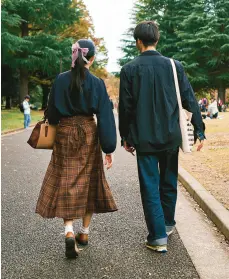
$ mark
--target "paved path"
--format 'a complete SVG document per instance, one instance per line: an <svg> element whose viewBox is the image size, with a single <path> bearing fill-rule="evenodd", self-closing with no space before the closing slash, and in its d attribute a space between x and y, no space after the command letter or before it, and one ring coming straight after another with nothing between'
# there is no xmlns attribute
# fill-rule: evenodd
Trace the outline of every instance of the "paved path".
<svg viewBox="0 0 229 279"><path fill-rule="evenodd" d="M74 279L98 279L102 278L123 279L144 279L151 278L170 279L177 278L194 279L199 277L187 252L178 234L172 235L169 241L169 251L165 254L157 254L146 249L143 244L147 233L141 205L135 158L125 152L121 148L117 149L114 168L107 173L113 193L118 205L119 211L109 214L95 215L91 227L90 247L82 253L77 260L66 260L64 254L64 237L62 220L58 219L50 220L44 220L34 213L36 202L43 178L51 155L51 151L33 150L26 142L31 131L26 131L15 135L3 137L2 142L2 278L6 279L13 278L17 279L21 278L25 279L40 278L44 279L54 278L63 279L67 278ZM74 223L76 229L79 225L79 221Z"/></svg>

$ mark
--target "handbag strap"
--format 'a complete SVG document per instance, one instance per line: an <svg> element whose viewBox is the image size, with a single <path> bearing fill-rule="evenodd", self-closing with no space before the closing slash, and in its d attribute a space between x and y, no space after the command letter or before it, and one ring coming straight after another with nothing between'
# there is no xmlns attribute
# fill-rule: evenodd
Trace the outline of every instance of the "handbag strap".
<svg viewBox="0 0 229 279"><path fill-rule="evenodd" d="M173 59L170 58L170 59L172 66L174 78L175 85L177 98L178 102L179 109L181 110L183 108L182 105L179 86L178 80L176 67Z"/></svg>

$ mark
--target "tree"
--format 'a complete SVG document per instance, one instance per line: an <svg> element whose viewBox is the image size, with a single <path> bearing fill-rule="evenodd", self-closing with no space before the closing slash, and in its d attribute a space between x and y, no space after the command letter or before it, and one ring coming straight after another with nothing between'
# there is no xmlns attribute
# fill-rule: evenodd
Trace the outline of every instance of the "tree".
<svg viewBox="0 0 229 279"><path fill-rule="evenodd" d="M11 97L15 97L17 89L18 74L15 68L11 68L8 64L13 64L14 62L12 58L12 54L18 49L20 49L20 44L22 44L21 38L16 35L12 33L18 26L20 24L21 20L20 16L13 14L8 14L7 10L2 9L1 13L2 29L2 42L1 46L2 54L1 68L2 74L2 82L1 86L2 92L2 96L6 97L6 108L9 109L11 108Z"/></svg>
<svg viewBox="0 0 229 279"><path fill-rule="evenodd" d="M109 74L105 80L105 84L106 84L107 91L109 95L112 99L117 99L119 95L119 85L120 81L119 78L118 78L113 75Z"/></svg>
<svg viewBox="0 0 229 279"><path fill-rule="evenodd" d="M178 1L174 0L168 0L164 1L158 0L140 0L135 6L133 13L133 24L135 25L141 21L146 20L154 20L158 23L160 30L160 40L157 48L163 55L180 60L184 66L192 85L196 91L203 89L218 89L219 95L224 102L225 98L225 90L229 85L229 0L198 0L194 1L182 0ZM123 47L124 57L119 60L119 64L123 65L137 55L135 45L133 38L133 27L128 31L128 37L123 42Z"/></svg>
<svg viewBox="0 0 229 279"><path fill-rule="evenodd" d="M136 43L133 37L134 27L142 21L150 20L154 20L159 25L160 29L160 40L158 46L157 46L159 51L168 56L173 56L177 50L176 43L178 39L175 32L175 27L176 29L178 19L176 17L176 11L180 9L177 7L182 5L179 3L184 1L166 0L168 1L154 0L141 0L136 3L133 10L132 15L132 22L133 26L129 29L124 40L122 40L123 44L123 48L122 49L125 54L123 58L119 60L120 65L123 65L135 57L138 53L136 47Z"/></svg>
<svg viewBox="0 0 229 279"><path fill-rule="evenodd" d="M149 20L153 20L159 25L160 33L160 40L157 46L158 51L159 51L164 55L169 57L173 57L179 50L177 43L181 40L178 36L177 31L179 27L185 18L190 12L192 2L187 0L182 0L178 1L174 0L168 0L164 1L160 0L139 0L135 5L132 14L132 22L133 26L129 29L126 35L124 40L122 40L123 44L123 48L122 49L125 55L120 61L120 66L126 63L135 57L139 53L136 49L136 44L133 37L134 27L140 22Z"/></svg>
<svg viewBox="0 0 229 279"><path fill-rule="evenodd" d="M28 86L31 90L37 84L41 86L43 90L43 97L42 108L46 108L48 95L53 80L58 73L70 69L71 61L71 46L73 42L81 38L91 38L95 43L99 52L95 62L92 68L92 72L101 77L107 77L107 72L105 68L107 61L107 50L103 38L96 38L94 35L94 27L90 16L82 0L61 0L53 5L53 0L21 0L17 1L11 0L5 0L2 5L2 63L10 68L14 71L19 72L20 94L21 101L28 92Z"/></svg>
<svg viewBox="0 0 229 279"><path fill-rule="evenodd" d="M65 28L78 18L80 13L78 9L74 8L71 0L63 0L57 1L54 5L52 0L21 0L19 1L5 0L2 5L2 11L4 18L9 17L14 18L14 25L9 38L9 33L3 31L2 40L4 45L2 50L3 56L3 60L9 65L19 69L20 77L20 99L22 100L24 95L28 94L28 84L29 74L37 70L48 73L52 73L58 70L61 57L64 63L66 60L70 60L69 50L70 40L61 40L55 35ZM10 29L10 24L9 20L2 21L4 29ZM16 45L12 46L12 41L19 42ZM11 44L11 48L7 47Z"/></svg>
<svg viewBox="0 0 229 279"><path fill-rule="evenodd" d="M1 85L2 97L5 97L6 99L6 104L5 108L7 109L11 109L11 106L12 98L16 97L16 95L18 88L17 89L18 76L17 72L11 68L7 65L3 65L2 64L1 69L2 77L1 75L2 80Z"/></svg>
<svg viewBox="0 0 229 279"><path fill-rule="evenodd" d="M229 0L222 1L220 0L211 0L209 1L196 1L191 12L186 18L177 33L181 40L178 45L184 51L177 54L176 57L184 62L194 87L201 88L205 87L218 90L218 95L225 104L226 87L229 87Z"/></svg>
<svg viewBox="0 0 229 279"><path fill-rule="evenodd" d="M105 68L108 62L108 52L105 46L105 43L103 38L99 38L95 37L94 32L95 32L93 22L91 17L83 1L79 0L74 2L76 3L75 4L81 12L79 19L66 29L63 32L60 36L62 38L71 38L75 41L74 42L78 40L83 38L90 39L94 42L97 50L98 55L96 55L96 59L91 68L91 72L101 78L106 78L108 74Z"/></svg>
<svg viewBox="0 0 229 279"><path fill-rule="evenodd" d="M76 9L80 12L78 17L73 23L63 30L60 31L57 35L60 41L65 41L69 44L66 47L67 53L59 60L60 64L57 65L58 71L54 71L52 75L50 71L49 74L40 71L36 71L31 78L32 82L37 82L42 88L43 92L42 109L44 109L47 107L47 103L48 97L53 80L55 77L57 72L62 72L70 69L71 62L70 58L71 54L71 44L76 41L82 38L88 38L92 39L97 47L97 49L100 54L100 58L97 57L95 62L91 70L93 73L102 78L107 77L107 72L105 68L107 61L107 51L104 42L102 38L96 38L94 35L94 26L92 20L86 7L84 3L80 0L75 0L72 4L72 8ZM68 59L64 59L65 55Z"/></svg>

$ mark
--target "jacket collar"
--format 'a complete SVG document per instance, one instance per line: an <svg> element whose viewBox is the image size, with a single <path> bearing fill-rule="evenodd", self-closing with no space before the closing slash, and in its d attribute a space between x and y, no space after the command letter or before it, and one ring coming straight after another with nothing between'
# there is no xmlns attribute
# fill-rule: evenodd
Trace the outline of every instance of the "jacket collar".
<svg viewBox="0 0 229 279"><path fill-rule="evenodd" d="M162 56L158 51L150 50L143 52L139 55L142 56L154 56L155 55Z"/></svg>

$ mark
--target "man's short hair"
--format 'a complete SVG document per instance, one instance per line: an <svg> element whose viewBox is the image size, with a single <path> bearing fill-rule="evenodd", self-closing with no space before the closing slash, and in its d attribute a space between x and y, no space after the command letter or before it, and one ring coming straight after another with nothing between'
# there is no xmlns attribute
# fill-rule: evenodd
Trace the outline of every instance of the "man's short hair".
<svg viewBox="0 0 229 279"><path fill-rule="evenodd" d="M159 29L157 25L154 21L143 21L137 25L134 31L134 38L137 42L138 39L142 41L145 47L155 45L158 41L160 36Z"/></svg>
<svg viewBox="0 0 229 279"><path fill-rule="evenodd" d="M27 95L23 98L26 99L30 99L30 97L31 96Z"/></svg>

